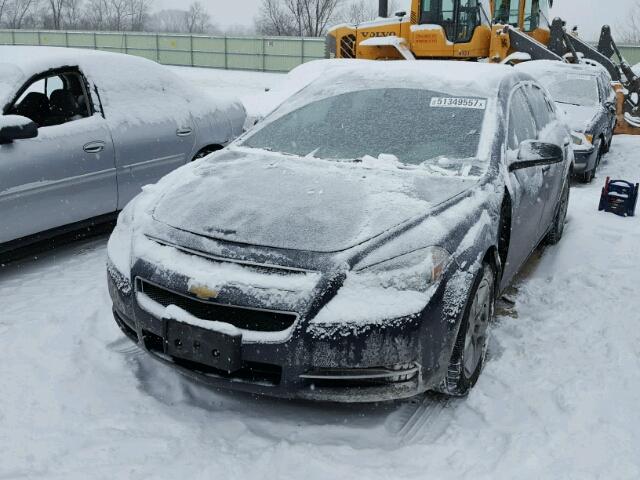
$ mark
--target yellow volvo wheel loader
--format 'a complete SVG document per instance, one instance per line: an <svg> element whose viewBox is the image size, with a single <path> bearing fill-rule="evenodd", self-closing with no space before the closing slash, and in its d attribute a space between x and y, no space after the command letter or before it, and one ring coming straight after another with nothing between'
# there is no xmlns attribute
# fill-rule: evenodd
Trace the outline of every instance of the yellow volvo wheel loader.
<svg viewBox="0 0 640 480"><path fill-rule="evenodd" d="M500 63L513 63L534 59L565 61L576 63L593 60L606 68L614 80L618 94L618 125L616 133L640 134L640 81L618 50L608 26L603 27L598 49L566 31L565 24L561 19L550 20L550 9L554 0L412 0L410 13L399 12L389 19L386 0L380 0L379 19L355 25L344 24L332 28L327 35L327 56L338 58L355 58L377 60L396 60L451 59ZM615 55L618 60L617 65L611 58Z"/></svg>
<svg viewBox="0 0 640 480"><path fill-rule="evenodd" d="M556 59L545 47L550 38L549 0L498 0L499 5L493 0L412 0L410 15L405 12L398 12L394 18L388 18L386 0L380 0L380 19L355 25L340 25L331 29L326 40L330 54L338 58L387 59L413 58L418 59L448 59L475 60L487 58L495 62L504 61L510 54L521 51L525 44L528 50L539 50L535 56Z"/></svg>

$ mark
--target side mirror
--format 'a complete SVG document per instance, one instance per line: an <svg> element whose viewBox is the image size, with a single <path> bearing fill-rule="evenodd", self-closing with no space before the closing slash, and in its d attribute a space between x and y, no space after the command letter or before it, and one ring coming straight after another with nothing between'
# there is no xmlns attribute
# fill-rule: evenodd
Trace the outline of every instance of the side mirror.
<svg viewBox="0 0 640 480"><path fill-rule="evenodd" d="M517 160L509 165L509 172L522 169L529 168L541 165L549 165L562 162L564 158L564 153L562 148L556 144L548 143L532 140L526 140L520 144Z"/></svg>
<svg viewBox="0 0 640 480"><path fill-rule="evenodd" d="M5 116L0 116L0 144L6 144L11 143L15 140L28 139L38 137L38 126L31 120L25 117L14 115L7 115Z"/></svg>

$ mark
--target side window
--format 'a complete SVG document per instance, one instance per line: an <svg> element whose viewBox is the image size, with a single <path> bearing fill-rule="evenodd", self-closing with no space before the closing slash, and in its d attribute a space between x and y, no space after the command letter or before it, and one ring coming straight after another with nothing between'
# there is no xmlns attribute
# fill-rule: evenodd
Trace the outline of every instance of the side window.
<svg viewBox="0 0 640 480"><path fill-rule="evenodd" d="M603 97L603 101L607 101L612 99L614 92L613 88L611 84L612 82L611 77L607 74L603 73L601 78L602 78Z"/></svg>
<svg viewBox="0 0 640 480"><path fill-rule="evenodd" d="M525 18L524 31L530 32L538 28L540 24L540 5L539 0L526 0L525 7Z"/></svg>
<svg viewBox="0 0 640 480"><path fill-rule="evenodd" d="M19 97L10 108L8 113L19 115L29 118L41 128L50 126L59 125L91 116L92 109L84 78L79 71L68 70L60 72L42 75L24 87Z"/></svg>
<svg viewBox="0 0 640 480"><path fill-rule="evenodd" d="M526 87L529 94L529 101L534 117L538 133L542 131L553 119L549 106L544 94L540 88L532 85L533 86Z"/></svg>
<svg viewBox="0 0 640 480"><path fill-rule="evenodd" d="M519 0L499 0L499 2L495 3L495 14L494 16L496 23L509 24L516 27L519 25Z"/></svg>
<svg viewBox="0 0 640 480"><path fill-rule="evenodd" d="M509 109L508 142L508 148L511 150L517 150L521 142L537 138L536 126L525 95L522 87L517 89L512 96Z"/></svg>

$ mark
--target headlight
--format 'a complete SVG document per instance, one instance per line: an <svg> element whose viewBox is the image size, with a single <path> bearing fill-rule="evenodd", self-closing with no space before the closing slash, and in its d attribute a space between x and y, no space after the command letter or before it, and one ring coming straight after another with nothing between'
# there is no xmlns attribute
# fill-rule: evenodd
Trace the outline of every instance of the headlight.
<svg viewBox="0 0 640 480"><path fill-rule="evenodd" d="M422 292L426 292L432 284L436 283L441 277L450 260L450 255L445 249L438 247L428 247L381 262L362 266L358 264L354 270L360 281L369 286L388 289L394 289L403 291L410 290Z"/></svg>
<svg viewBox="0 0 640 480"><path fill-rule="evenodd" d="M136 199L134 199L123 209L118 218L117 224L109 239L107 248L108 258L111 263L125 279L130 279L131 261L131 247L133 235L133 224Z"/></svg>
<svg viewBox="0 0 640 480"><path fill-rule="evenodd" d="M571 133L571 135L572 141L574 145L582 145L583 143L583 137L575 133Z"/></svg>
<svg viewBox="0 0 640 480"><path fill-rule="evenodd" d="M593 135L589 134L585 134L581 132L573 131L571 134L572 141L575 146L583 146L583 149L591 148L593 137Z"/></svg>

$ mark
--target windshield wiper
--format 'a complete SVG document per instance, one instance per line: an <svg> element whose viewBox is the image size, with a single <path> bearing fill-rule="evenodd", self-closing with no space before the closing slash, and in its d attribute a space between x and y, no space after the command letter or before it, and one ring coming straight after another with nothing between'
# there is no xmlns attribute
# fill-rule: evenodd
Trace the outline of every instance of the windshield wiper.
<svg viewBox="0 0 640 480"><path fill-rule="evenodd" d="M570 102L558 101L556 100L557 103L566 104L566 105L581 106L580 104Z"/></svg>

